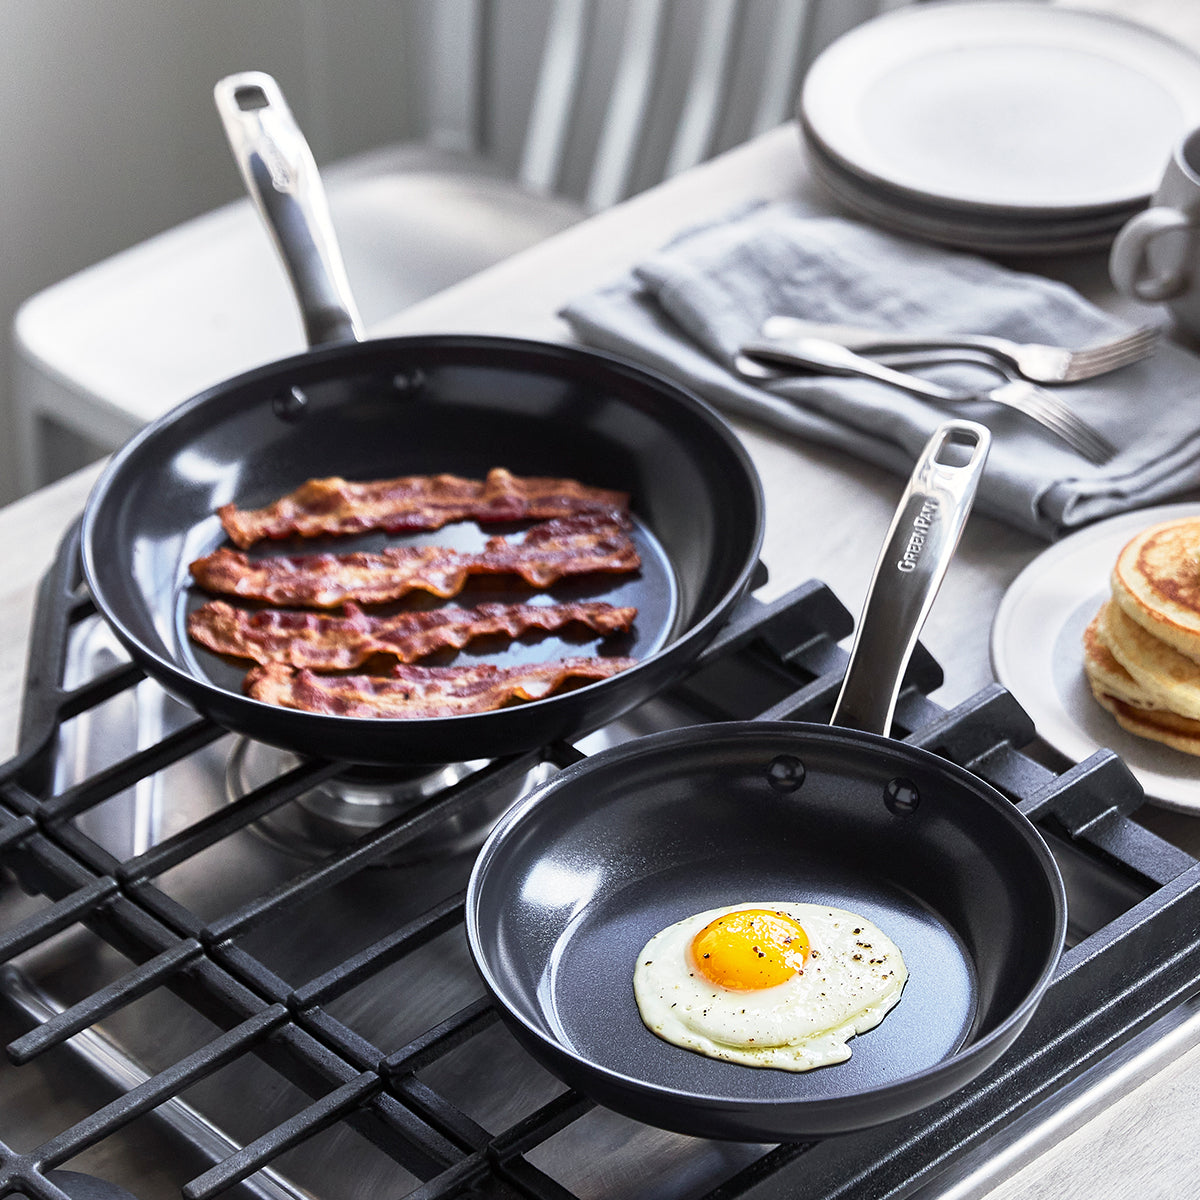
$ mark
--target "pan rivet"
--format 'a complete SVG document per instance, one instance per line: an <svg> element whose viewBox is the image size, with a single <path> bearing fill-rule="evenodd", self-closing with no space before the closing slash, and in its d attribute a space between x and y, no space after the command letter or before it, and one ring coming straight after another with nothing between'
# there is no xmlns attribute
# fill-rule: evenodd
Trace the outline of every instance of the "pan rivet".
<svg viewBox="0 0 1200 1200"><path fill-rule="evenodd" d="M915 784L910 780L902 778L897 778L890 781L885 788L885 803L887 808L896 815L910 815L915 811L920 802L919 792Z"/></svg>
<svg viewBox="0 0 1200 1200"><path fill-rule="evenodd" d="M393 387L400 395L415 395L423 389L425 381L424 373L418 368L414 368L410 371L396 373L393 377Z"/></svg>
<svg viewBox="0 0 1200 1200"><path fill-rule="evenodd" d="M767 767L766 775L769 785L778 792L785 793L797 790L805 782L806 770L801 760L789 755L780 755L773 759Z"/></svg>
<svg viewBox="0 0 1200 1200"><path fill-rule="evenodd" d="M276 394L272 400L272 408L276 417L287 422L296 422L302 417L308 404L308 396L298 387L292 387L285 393Z"/></svg>

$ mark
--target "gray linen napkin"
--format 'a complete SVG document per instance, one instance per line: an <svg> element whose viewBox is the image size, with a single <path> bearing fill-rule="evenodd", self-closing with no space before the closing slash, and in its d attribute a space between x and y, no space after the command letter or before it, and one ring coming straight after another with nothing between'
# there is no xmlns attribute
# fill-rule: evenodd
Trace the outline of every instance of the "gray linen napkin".
<svg viewBox="0 0 1200 1200"><path fill-rule="evenodd" d="M1061 283L1014 271L986 260L913 242L843 218L819 215L797 203L756 205L684 234L604 290L575 300L561 313L581 340L645 364L684 383L714 406L844 450L904 476L947 409L871 381L813 375L763 385L742 380L732 369L733 356L771 314L897 330L988 332L1012 338L1081 347L1123 331L1124 326ZM1026 417L991 404L958 405L957 414L985 422L996 435L977 503L982 510L1047 539L1104 516L1160 501L1200 485L1200 360L1178 347L1163 344L1152 358L1099 379L1062 387L1059 393L1121 451L1104 467L1090 464ZM985 386L1002 381L979 367L921 369L940 383Z"/></svg>

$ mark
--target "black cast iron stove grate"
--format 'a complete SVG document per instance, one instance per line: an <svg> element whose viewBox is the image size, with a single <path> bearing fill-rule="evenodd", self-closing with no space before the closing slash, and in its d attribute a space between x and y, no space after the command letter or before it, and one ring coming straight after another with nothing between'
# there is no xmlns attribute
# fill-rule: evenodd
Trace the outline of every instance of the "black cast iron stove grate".
<svg viewBox="0 0 1200 1200"><path fill-rule="evenodd" d="M472 971L463 968L462 891L471 857L375 869L480 803L480 796L573 762L586 750L564 744L490 764L314 862L281 855L253 832L261 820L339 771L339 765L308 760L239 798L179 823L190 789L175 787L151 843L115 853L89 831L88 819L142 785L212 751L226 733L194 714L161 737L62 789L63 732L76 720L147 684L126 662L64 689L69 646L79 628L100 623L79 579L77 541L66 539L39 595L18 755L0 769L0 855L20 887L20 905L0 904L1 991L29 1025L8 1047L11 1080L50 1061L55 1072L118 1083L99 1103L38 1131L35 1144L8 1144L14 1119L0 1098L0 1193L61 1198L55 1168L87 1171L111 1144L144 1136L145 1122L179 1152L157 1194L286 1196L383 1194L422 1197L783 1197L901 1197L932 1181L1200 988L1200 865L1130 820L1142 793L1119 759L1105 751L1060 775L1020 751L1034 739L1029 719L1004 690L991 687L950 712L926 698L942 682L939 667L919 649L898 708L896 734L980 773L1009 796L1048 834L1069 883L1072 942L1034 1019L1013 1049L973 1085L910 1119L818 1143L747 1147L682 1138L608 1115L534 1066L504 1031ZM827 720L845 663L850 616L822 584L811 583L768 605L750 598L686 680L655 706L687 720L763 717ZM166 1062L131 1063L123 1051L150 1022L169 1044L176 1025L200 1030ZM358 906L341 939L305 934L312 914L337 914L347 892ZM230 1134L220 1105L247 1096L260 1119ZM221 872L242 844L271 859L269 869ZM434 1020L405 1020L429 999L404 992L409 985L438 993ZM194 867L210 889L196 893L174 882Z"/></svg>

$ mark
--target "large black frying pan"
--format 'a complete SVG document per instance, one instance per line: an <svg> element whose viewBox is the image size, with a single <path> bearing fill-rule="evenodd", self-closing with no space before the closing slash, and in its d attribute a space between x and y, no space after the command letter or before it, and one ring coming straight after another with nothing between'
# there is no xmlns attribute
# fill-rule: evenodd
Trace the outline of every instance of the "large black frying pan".
<svg viewBox="0 0 1200 1200"><path fill-rule="evenodd" d="M477 967L517 1037L553 1072L597 1101L643 1121L694 1135L753 1141L791 1140L844 1132L908 1114L954 1091L996 1059L1028 1022L1057 962L1065 933L1065 897L1060 874L1041 836L1010 802L988 784L936 755L882 736L889 729L900 676L964 520L987 449L988 431L969 422L950 422L935 435L915 473L880 558L831 727L795 722L707 724L637 739L572 765L504 814L480 852L467 893L467 932ZM653 934L687 916L720 906L789 901L829 904L870 918L897 942L910 973L901 1001L878 1026L851 1041L851 1060L800 1074L715 1061L657 1039L640 1021L631 985L636 956Z"/></svg>
<svg viewBox="0 0 1200 1200"><path fill-rule="evenodd" d="M84 568L95 602L139 665L169 690L228 728L306 754L379 764L461 761L516 752L600 726L663 688L702 650L749 585L761 543L761 494L755 471L735 435L705 406L672 383L613 357L566 346L484 336L427 336L362 341L311 154L272 78L259 72L221 80L215 94L239 165L290 270L312 351L242 375L186 402L145 429L115 456L89 498L82 529ZM468 647L459 660L513 663L598 652L633 656L637 665L607 680L490 713L421 720L376 720L308 714L251 700L240 691L245 668L200 649L185 634L186 613L204 599L190 583L188 564L224 542L215 509L226 502L255 508L320 475L364 479L442 472L479 477L496 465L519 474L565 476L630 493L643 567L636 576L588 576L552 589L553 599L602 599L639 608L635 631L593 647L566 635ZM478 548L486 535L511 530L465 523L404 540ZM392 539L381 536L271 545L265 554L376 547ZM530 597L514 586L473 584L458 603Z"/></svg>

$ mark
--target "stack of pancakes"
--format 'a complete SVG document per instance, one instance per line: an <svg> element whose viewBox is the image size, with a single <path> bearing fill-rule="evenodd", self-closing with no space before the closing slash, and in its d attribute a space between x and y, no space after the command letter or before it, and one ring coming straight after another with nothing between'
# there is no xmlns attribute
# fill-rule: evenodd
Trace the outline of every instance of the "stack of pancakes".
<svg viewBox="0 0 1200 1200"><path fill-rule="evenodd" d="M1094 696L1126 730L1194 755L1200 755L1200 517L1179 519L1151 527L1134 537L1121 551L1111 576L1111 595L1084 633L1084 667Z"/></svg>

